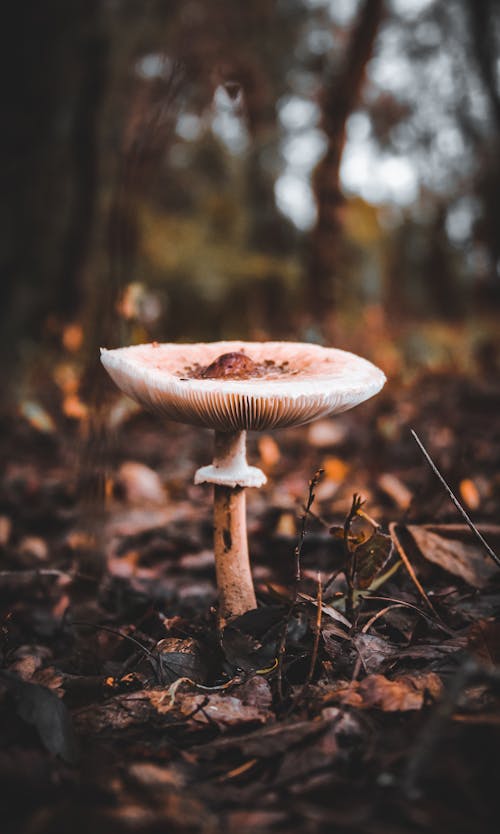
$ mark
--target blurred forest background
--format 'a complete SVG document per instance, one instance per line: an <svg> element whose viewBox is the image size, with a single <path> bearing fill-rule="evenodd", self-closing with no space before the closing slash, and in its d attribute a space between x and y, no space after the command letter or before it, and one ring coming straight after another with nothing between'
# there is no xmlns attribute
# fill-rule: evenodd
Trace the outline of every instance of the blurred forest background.
<svg viewBox="0 0 500 834"><path fill-rule="evenodd" d="M244 4L227 0L24 0L11 9L3 33L3 125L1 133L2 232L0 297L2 374L17 399L48 380L61 393L66 416L79 419L92 389L98 347L155 339L165 341L228 338L289 338L323 342L364 352L394 377L413 368L498 369L498 330L494 331L500 302L500 3L496 0L257 0Z"/></svg>

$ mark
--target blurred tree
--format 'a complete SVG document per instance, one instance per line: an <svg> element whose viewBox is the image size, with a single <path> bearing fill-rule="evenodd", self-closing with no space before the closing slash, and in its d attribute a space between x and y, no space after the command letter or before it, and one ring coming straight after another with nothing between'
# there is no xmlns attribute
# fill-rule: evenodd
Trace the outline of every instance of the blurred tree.
<svg viewBox="0 0 500 834"><path fill-rule="evenodd" d="M0 219L2 234L0 291L2 372L10 372L19 342L19 330L34 340L40 339L47 316L71 317L76 313L82 300L83 282L94 225L98 184L99 116L106 83L108 42L103 31L100 0L76 0L72 3L50 0L43 4L29 0L9 8L9 25L2 26L2 99L5 118L0 132L1 184L3 198Z"/></svg>
<svg viewBox="0 0 500 834"><path fill-rule="evenodd" d="M286 337L305 333L304 321L325 320L335 304L340 312L353 302L392 300L392 310L444 315L467 308L466 286L497 287L500 257L499 164L500 98L498 64L498 0L455 0L448 5L431 0L367 0L348 4L325 0L258 0L246 5L223 0L145 0L141 4L125 0L48 0L44 5L28 0L9 9L10 21L3 29L4 128L0 134L3 199L0 301L0 344L3 374L12 376L13 356L43 340L60 347L60 328L73 319L83 320L87 349L95 361L97 344L144 338L174 339L269 333ZM355 147L370 161L352 189L344 162ZM354 227L369 221L370 235ZM401 198L405 175L411 184Z"/></svg>
<svg viewBox="0 0 500 834"><path fill-rule="evenodd" d="M383 14L384 0L366 0L354 25L343 60L324 81L321 95L322 125L327 138L327 150L314 172L313 179L317 205L317 221L311 237L311 254L307 285L307 304L317 320L322 320L331 309L335 299L335 286L339 281L340 250L342 241L342 224L340 213L344 198L340 181L340 165L346 137L346 124L349 116L358 104L366 69Z"/></svg>

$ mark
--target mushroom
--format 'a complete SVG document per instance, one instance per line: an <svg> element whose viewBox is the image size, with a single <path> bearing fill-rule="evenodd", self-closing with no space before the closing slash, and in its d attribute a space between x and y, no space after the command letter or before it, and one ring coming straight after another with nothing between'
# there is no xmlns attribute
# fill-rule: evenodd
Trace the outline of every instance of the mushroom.
<svg viewBox="0 0 500 834"><path fill-rule="evenodd" d="M385 383L385 375L371 363L351 353L307 343L222 341L211 343L185 344L146 344L111 350L101 349L101 360L113 380L123 391L148 409L172 420L215 429L215 451L212 464L201 468L195 474L195 484L214 483L214 551L219 600L220 624L257 607L249 562L246 526L245 491L246 487L261 487L267 479L261 470L246 463L246 431L304 425L318 418L347 410L376 394Z"/></svg>

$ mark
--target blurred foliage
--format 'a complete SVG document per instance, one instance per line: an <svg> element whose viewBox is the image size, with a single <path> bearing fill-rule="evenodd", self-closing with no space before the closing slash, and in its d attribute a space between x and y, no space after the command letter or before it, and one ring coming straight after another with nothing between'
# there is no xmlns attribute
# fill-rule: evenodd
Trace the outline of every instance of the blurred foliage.
<svg viewBox="0 0 500 834"><path fill-rule="evenodd" d="M115 345L140 339L305 338L366 350L390 370L438 361L473 364L473 351L490 369L497 363L492 309L498 304L500 91L497 67L499 15L496 1L386 0L385 4L331 0L259 0L243 5L222 0L179 2L115 0L49 0L42 13L37 2L24 3L3 53L12 70L4 80L8 116L2 140L3 175L1 329L4 375L12 380L20 357L34 378L43 378L43 366L69 351L81 371L92 368L99 344ZM322 230L322 275L316 272L319 216ZM323 165L333 146L340 152L338 164ZM354 67L360 82L345 92ZM369 41L360 39L363 22L371 27ZM81 330L75 347L71 327Z"/></svg>

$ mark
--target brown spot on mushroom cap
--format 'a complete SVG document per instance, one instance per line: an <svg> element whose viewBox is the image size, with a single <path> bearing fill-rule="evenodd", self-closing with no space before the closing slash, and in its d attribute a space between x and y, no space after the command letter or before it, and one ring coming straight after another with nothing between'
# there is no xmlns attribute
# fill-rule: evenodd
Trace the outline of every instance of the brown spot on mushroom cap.
<svg viewBox="0 0 500 834"><path fill-rule="evenodd" d="M192 378L215 379L227 378L238 379L250 378L259 374L259 366L251 358L240 352L229 352L221 355L206 367L199 369L196 373L192 374Z"/></svg>
<svg viewBox="0 0 500 834"><path fill-rule="evenodd" d="M170 419L225 431L272 428L305 424L322 416L346 410L376 394L385 382L385 375L371 363L351 353L306 343L282 342L215 342L213 343L141 345L102 352L102 362L118 386L142 405ZM259 373L241 378L226 376L220 378L188 377L189 369L206 369L223 355L241 353L259 367Z"/></svg>

